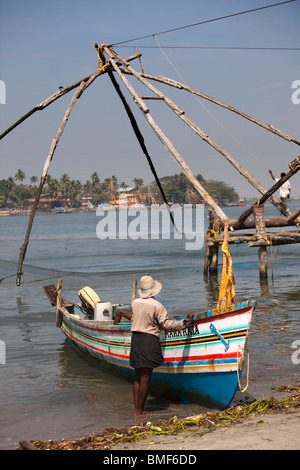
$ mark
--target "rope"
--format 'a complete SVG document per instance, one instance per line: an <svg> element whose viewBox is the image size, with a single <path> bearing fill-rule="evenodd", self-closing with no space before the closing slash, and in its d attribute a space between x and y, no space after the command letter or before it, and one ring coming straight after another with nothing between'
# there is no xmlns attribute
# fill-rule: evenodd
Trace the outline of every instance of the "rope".
<svg viewBox="0 0 300 470"><path fill-rule="evenodd" d="M266 242L267 240L268 245L272 245L272 243L270 239L269 239L265 236L258 234L256 234L256 236L265 240Z"/></svg>
<svg viewBox="0 0 300 470"><path fill-rule="evenodd" d="M174 260L170 262L165 265L158 268L154 269L150 271L151 273L164 269L169 266L175 263L179 260L191 253L188 251L182 255L178 257Z"/></svg>
<svg viewBox="0 0 300 470"><path fill-rule="evenodd" d="M261 159L254 154L246 147L218 120L208 109L203 103L198 96L194 95L193 94L194 97L200 104L203 108L228 135L239 145L251 156L257 160L259 164L269 171L269 168L265 165ZM176 68L160 45L158 40L156 36L154 34L153 36L153 40L154 38L159 48L171 66L178 75L185 85L188 86L187 82L184 79ZM291 186L296 192L300 194L300 193L297 189L292 186Z"/></svg>
<svg viewBox="0 0 300 470"><path fill-rule="evenodd" d="M295 0L290 0L282 2L268 5L248 10L227 15L220 17L215 18L179 27L155 33L155 35L159 35L168 33L184 29L201 25L205 24L238 16L274 7L294 2ZM109 46L115 46L146 38L153 36L153 34L148 34L150 35L146 35L128 40L127 40L112 44Z"/></svg>
<svg viewBox="0 0 300 470"><path fill-rule="evenodd" d="M238 355L239 349L243 350L242 349L240 345L238 345L237 352L237 376L239 388L242 393L246 391L248 387L249 383L249 353L248 351L248 356L247 373L247 382L245 388L243 389L242 390L240 381L239 372L239 367Z"/></svg>

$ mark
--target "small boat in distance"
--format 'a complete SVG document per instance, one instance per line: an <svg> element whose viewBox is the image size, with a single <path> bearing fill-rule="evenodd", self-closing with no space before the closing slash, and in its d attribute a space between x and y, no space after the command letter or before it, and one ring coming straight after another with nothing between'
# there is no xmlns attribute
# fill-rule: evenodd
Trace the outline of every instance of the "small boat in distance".
<svg viewBox="0 0 300 470"><path fill-rule="evenodd" d="M244 199L240 199L238 202L238 206L245 206L246 205L246 201Z"/></svg>

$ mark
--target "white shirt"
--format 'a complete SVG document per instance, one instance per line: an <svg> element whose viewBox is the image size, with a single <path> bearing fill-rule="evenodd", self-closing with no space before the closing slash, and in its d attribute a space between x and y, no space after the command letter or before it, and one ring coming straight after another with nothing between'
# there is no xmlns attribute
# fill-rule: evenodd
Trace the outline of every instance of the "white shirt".
<svg viewBox="0 0 300 470"><path fill-rule="evenodd" d="M282 197L287 198L290 192L290 188L291 188L289 180L287 180L280 188L280 197ZM279 178L275 178L275 181L277 182L281 179Z"/></svg>
<svg viewBox="0 0 300 470"><path fill-rule="evenodd" d="M132 303L132 323L131 332L142 332L159 336L161 328L168 331L179 331L187 327L188 322L185 320L174 320L168 317L167 311L163 305L154 298L145 298L147 299L137 298Z"/></svg>

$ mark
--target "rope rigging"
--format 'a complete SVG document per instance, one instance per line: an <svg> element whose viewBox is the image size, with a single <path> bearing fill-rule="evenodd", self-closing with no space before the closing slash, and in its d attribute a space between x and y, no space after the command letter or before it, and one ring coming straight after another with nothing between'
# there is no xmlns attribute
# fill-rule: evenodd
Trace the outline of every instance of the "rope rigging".
<svg viewBox="0 0 300 470"><path fill-rule="evenodd" d="M206 20L191 24L163 31L146 35L131 39L111 44L109 47L116 46L127 43L142 39L148 38L154 36L165 34L172 32L197 26L226 19L242 15L251 13L262 10L279 6L297 1L298 0L290 0L282 2L252 9L223 16L207 20Z"/></svg>

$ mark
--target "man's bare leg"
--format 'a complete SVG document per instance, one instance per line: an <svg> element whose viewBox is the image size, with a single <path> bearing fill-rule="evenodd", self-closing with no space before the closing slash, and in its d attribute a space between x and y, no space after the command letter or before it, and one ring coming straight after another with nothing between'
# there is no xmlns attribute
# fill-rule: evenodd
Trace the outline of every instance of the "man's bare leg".
<svg viewBox="0 0 300 470"><path fill-rule="evenodd" d="M144 411L144 407L148 393L149 389L150 381L153 369L149 368L141 368L135 370L135 378L133 387L134 407L134 414L135 416L148 414L150 412Z"/></svg>

